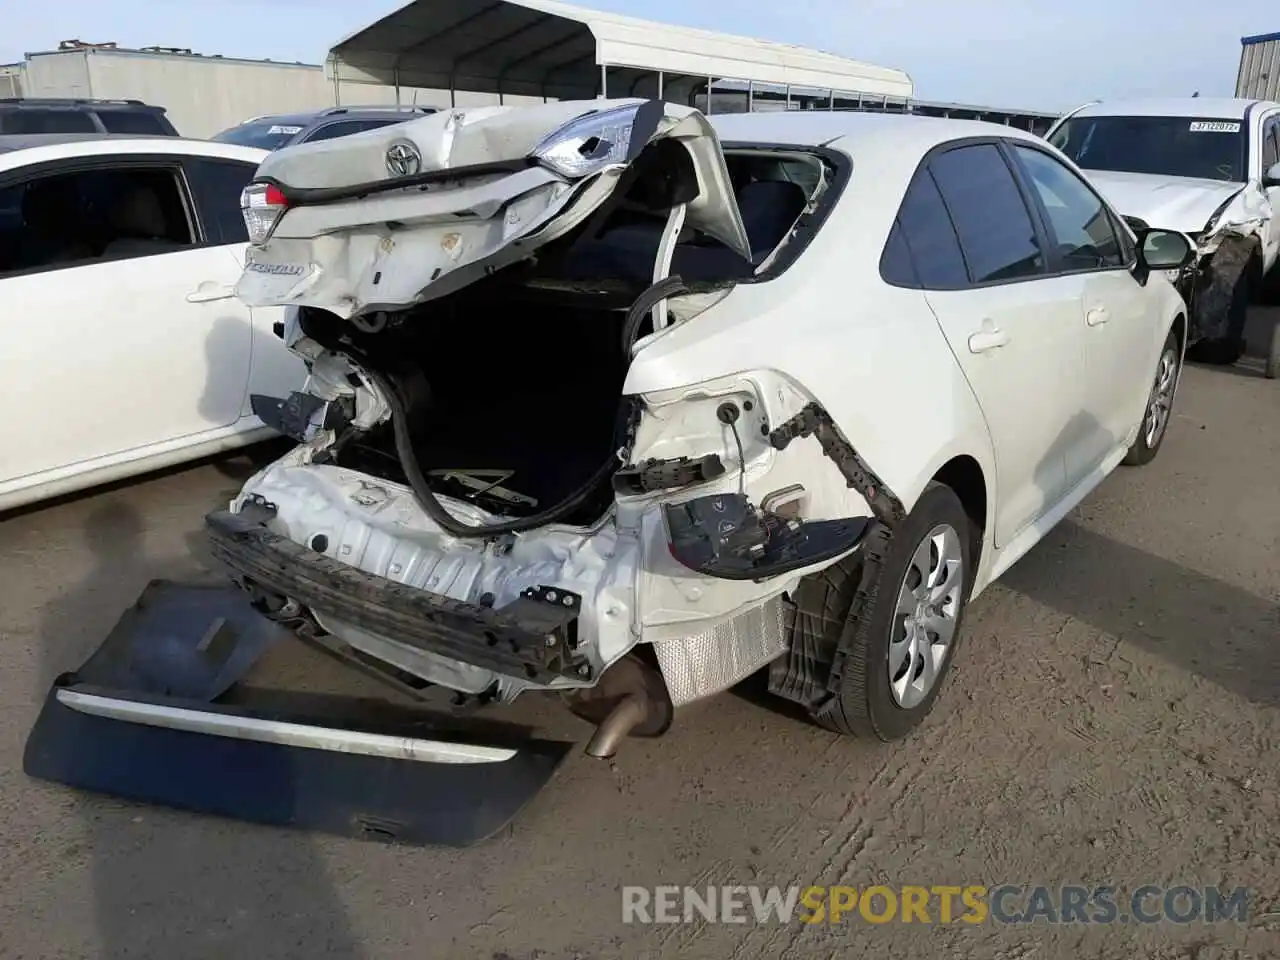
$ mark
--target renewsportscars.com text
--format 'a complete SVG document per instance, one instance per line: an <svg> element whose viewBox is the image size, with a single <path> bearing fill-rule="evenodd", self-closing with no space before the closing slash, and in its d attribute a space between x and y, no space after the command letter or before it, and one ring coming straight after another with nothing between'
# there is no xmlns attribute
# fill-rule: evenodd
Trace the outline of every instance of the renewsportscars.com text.
<svg viewBox="0 0 1280 960"><path fill-rule="evenodd" d="M835 924L845 922L887 923L1120 924L1247 922L1249 892L1244 888L1141 885L1126 889L1110 885L1065 885L1057 886L1005 884L993 886L971 885L787 887L732 886L684 887L624 887L622 902L623 923L780 923Z"/></svg>

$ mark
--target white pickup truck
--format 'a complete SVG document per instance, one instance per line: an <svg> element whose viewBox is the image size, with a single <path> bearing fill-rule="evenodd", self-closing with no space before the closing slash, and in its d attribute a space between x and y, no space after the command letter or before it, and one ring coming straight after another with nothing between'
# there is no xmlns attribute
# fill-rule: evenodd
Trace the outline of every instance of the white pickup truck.
<svg viewBox="0 0 1280 960"><path fill-rule="evenodd" d="M1267 282L1280 279L1276 256L1280 250L1280 103L1259 100L1196 98L1094 102L1068 113L1046 134L1048 140L1070 157L1133 225L1174 229L1189 235L1198 247L1198 261L1173 279L1191 310L1190 358L1212 363L1234 363L1242 353L1246 308Z"/></svg>

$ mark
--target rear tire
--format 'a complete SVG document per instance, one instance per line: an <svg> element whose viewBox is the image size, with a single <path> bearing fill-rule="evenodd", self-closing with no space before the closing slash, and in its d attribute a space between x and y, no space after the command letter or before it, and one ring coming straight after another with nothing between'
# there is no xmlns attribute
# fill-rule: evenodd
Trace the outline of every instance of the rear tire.
<svg viewBox="0 0 1280 960"><path fill-rule="evenodd" d="M974 554L971 521L957 495L948 487L933 482L892 536L877 579L867 587L844 660L837 694L810 714L817 723L837 733L886 741L901 739L913 731L932 710L954 657L972 583ZM861 585L861 565L849 574L827 578L830 608L849 610ZM845 617L828 620L833 644L845 630Z"/></svg>
<svg viewBox="0 0 1280 960"><path fill-rule="evenodd" d="M1151 462L1156 457L1167 433L1181 372L1180 345L1176 332L1170 331L1158 360L1137 438L1129 449L1123 463L1129 466L1141 466Z"/></svg>

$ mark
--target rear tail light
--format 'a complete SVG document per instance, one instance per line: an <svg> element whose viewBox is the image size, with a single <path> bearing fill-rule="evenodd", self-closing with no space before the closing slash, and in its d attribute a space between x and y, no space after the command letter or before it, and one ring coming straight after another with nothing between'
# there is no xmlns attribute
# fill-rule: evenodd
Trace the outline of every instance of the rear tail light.
<svg viewBox="0 0 1280 960"><path fill-rule="evenodd" d="M276 185L268 183L251 183L243 191L241 197L241 208L250 243L257 245L263 244L268 240L281 218L288 208L288 202L284 194Z"/></svg>

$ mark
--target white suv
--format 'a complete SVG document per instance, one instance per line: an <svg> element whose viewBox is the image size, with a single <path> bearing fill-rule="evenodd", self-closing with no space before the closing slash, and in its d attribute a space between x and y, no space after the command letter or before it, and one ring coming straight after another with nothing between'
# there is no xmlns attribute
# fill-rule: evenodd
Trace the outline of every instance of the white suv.
<svg viewBox="0 0 1280 960"><path fill-rule="evenodd" d="M1048 140L1088 173L1092 181L1138 228L1146 225L1179 230L1190 236L1198 247L1197 263L1174 279L1191 308L1191 345L1189 356L1210 362L1231 363L1240 357L1247 305L1270 271L1274 277L1280 248L1280 103L1256 100L1195 98L1090 103L1064 116L1047 134Z"/></svg>

